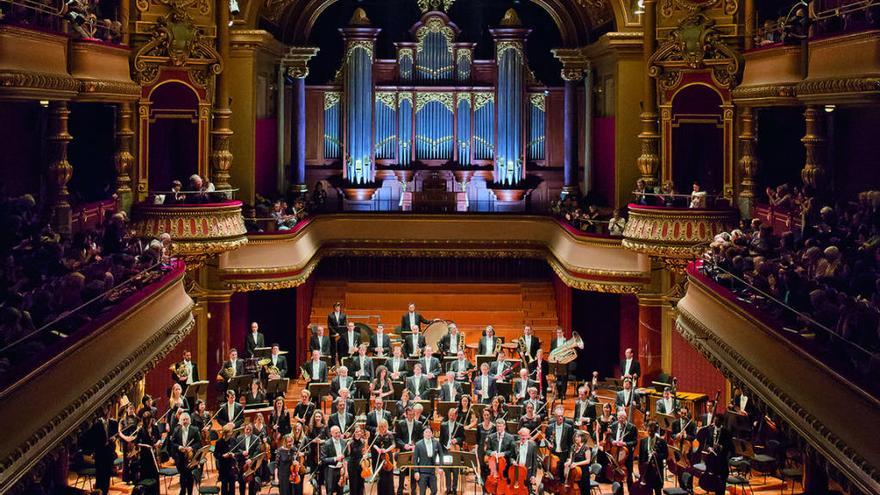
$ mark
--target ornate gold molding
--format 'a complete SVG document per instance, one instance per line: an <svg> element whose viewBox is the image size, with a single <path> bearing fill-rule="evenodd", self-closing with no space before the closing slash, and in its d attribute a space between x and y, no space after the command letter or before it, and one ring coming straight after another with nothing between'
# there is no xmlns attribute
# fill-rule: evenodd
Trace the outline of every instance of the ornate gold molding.
<svg viewBox="0 0 880 495"><path fill-rule="evenodd" d="M475 112L484 106L489 103L494 103L495 97L494 92L478 92L473 92L474 110Z"/></svg>
<svg viewBox="0 0 880 495"><path fill-rule="evenodd" d="M453 44L455 40L455 31L441 18L436 16L432 16L421 26L417 30L415 34L416 38L417 53L423 51L425 38L430 34L435 33L441 34L446 39L446 49L448 53L453 53Z"/></svg>
<svg viewBox="0 0 880 495"><path fill-rule="evenodd" d="M370 60L372 61L374 54L373 50L374 48L374 42L371 40L352 40L347 43L347 47L345 55L343 58L344 62L343 66L347 65L349 59L353 54L355 50L363 50L367 53Z"/></svg>
<svg viewBox="0 0 880 495"><path fill-rule="evenodd" d="M392 92L383 92L377 91L375 94L375 99L376 103L380 103L384 105L393 110L397 110L397 102L396 93Z"/></svg>
<svg viewBox="0 0 880 495"><path fill-rule="evenodd" d="M335 91L326 91L324 94L324 110L329 109L338 104L339 104L341 96L341 92Z"/></svg>
<svg viewBox="0 0 880 495"><path fill-rule="evenodd" d="M500 60L505 52L511 50L521 59L523 59L523 46L520 41L508 40L504 40L496 42L496 60Z"/></svg>
<svg viewBox="0 0 880 495"><path fill-rule="evenodd" d="M546 111L546 98L545 93L542 92L538 93L529 93L529 101L532 107L536 108L544 112Z"/></svg>
<svg viewBox="0 0 880 495"><path fill-rule="evenodd" d="M440 11L448 11L450 7L454 4L455 0L416 0L419 7L423 13L433 10Z"/></svg>
<svg viewBox="0 0 880 495"><path fill-rule="evenodd" d="M75 96L79 88L79 82L70 76L66 75L8 70L0 70L0 94L14 98L18 95L24 99L46 98L55 99L67 99Z"/></svg>
<svg viewBox="0 0 880 495"><path fill-rule="evenodd" d="M426 105L431 102L438 102L451 112L454 112L453 92L417 92L415 98L416 98L415 105L415 111L418 112Z"/></svg>

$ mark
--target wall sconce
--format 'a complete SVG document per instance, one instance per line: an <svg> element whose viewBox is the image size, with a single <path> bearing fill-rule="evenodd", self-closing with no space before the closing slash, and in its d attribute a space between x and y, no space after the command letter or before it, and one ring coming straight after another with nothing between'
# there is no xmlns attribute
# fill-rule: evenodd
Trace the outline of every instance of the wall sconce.
<svg viewBox="0 0 880 495"><path fill-rule="evenodd" d="M825 105L824 108L825 112L830 113L835 111L836 107L835 105L831 104L827 105Z"/></svg>
<svg viewBox="0 0 880 495"><path fill-rule="evenodd" d="M636 6L634 10L634 14L636 15L640 15L644 14L644 0L637 0Z"/></svg>

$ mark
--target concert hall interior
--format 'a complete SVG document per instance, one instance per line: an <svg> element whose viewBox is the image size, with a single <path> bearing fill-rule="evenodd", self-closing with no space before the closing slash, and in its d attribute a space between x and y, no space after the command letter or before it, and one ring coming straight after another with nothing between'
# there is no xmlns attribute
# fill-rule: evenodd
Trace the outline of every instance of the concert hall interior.
<svg viewBox="0 0 880 495"><path fill-rule="evenodd" d="M880 421L880 0L0 0L0 426L0 495L345 495L501 495L880 494L880 452L872 433Z"/></svg>

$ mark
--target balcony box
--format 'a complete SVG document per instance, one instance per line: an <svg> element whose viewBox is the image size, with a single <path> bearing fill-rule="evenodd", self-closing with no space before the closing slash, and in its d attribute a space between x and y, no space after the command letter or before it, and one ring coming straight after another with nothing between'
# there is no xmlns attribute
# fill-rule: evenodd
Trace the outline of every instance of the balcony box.
<svg viewBox="0 0 880 495"><path fill-rule="evenodd" d="M70 49L70 74L78 81L80 94L77 100L84 101L132 101L138 98L140 94L140 86L132 81L129 68L130 49L126 46L109 44L96 40L76 40L71 42Z"/></svg>
<svg viewBox="0 0 880 495"><path fill-rule="evenodd" d="M0 25L0 96L4 99L37 100L66 100L75 96L78 88L77 81L68 74L68 57L67 48L68 40L66 36L9 25Z"/></svg>

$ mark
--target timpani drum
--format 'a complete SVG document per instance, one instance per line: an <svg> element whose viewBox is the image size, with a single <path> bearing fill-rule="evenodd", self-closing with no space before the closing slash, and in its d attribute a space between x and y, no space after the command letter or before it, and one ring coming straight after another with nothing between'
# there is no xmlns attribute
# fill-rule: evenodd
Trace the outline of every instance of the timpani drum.
<svg viewBox="0 0 880 495"><path fill-rule="evenodd" d="M430 345L435 352L438 350L438 344L442 336L448 333L449 325L452 322L445 320L437 320L427 325L424 330L423 333L425 339L426 345Z"/></svg>

